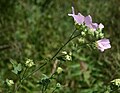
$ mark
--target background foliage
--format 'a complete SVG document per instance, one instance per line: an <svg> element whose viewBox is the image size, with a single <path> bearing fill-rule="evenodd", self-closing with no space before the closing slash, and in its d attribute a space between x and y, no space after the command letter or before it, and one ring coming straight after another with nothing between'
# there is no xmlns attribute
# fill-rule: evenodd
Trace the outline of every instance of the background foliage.
<svg viewBox="0 0 120 93"><path fill-rule="evenodd" d="M20 63L24 63L26 58L29 58L34 60L36 64L40 65L44 62L42 60L45 58L50 58L57 50L67 39L74 28L74 23L72 18L66 15L71 12L71 6L74 6L76 10L80 12L85 15L89 14L93 17L93 21L104 23L105 27L104 31L106 35L106 37L110 38L112 48L108 50L104 53L96 52L85 48L81 48L79 44L74 46L72 42L63 49L71 52L72 50L73 56L73 61L69 62L63 62L60 66L64 69L64 73L58 76L58 81L63 87L55 93L104 93L107 89L106 85L109 85L110 81L116 78L120 78L120 72L119 74L120 66L120 28L119 24L120 18L120 4L119 0L63 0L65 1L59 0L0 0L0 83L0 92L3 93L4 91L3 86L4 81L8 78L17 81L17 77L11 72L12 66L9 59L13 59ZM38 93L39 87L35 81L41 78L43 73L47 75L52 73L54 62L48 65L38 72L32 77L30 77L30 81L26 81L19 93L23 92L28 93ZM54 81L50 86L54 88L56 82Z"/></svg>

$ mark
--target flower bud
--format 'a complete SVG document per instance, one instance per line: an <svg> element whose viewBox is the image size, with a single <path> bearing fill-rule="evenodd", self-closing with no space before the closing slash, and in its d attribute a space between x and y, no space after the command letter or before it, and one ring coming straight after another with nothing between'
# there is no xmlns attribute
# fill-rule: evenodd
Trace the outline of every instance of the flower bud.
<svg viewBox="0 0 120 93"><path fill-rule="evenodd" d="M104 35L105 34L101 33L99 34L100 38L104 38Z"/></svg>
<svg viewBox="0 0 120 93"><path fill-rule="evenodd" d="M77 40L81 43L84 43L85 41L85 39L81 37L82 38L80 38Z"/></svg>
<svg viewBox="0 0 120 93"><path fill-rule="evenodd" d="M59 74L64 70L60 67L57 68L57 73Z"/></svg>
<svg viewBox="0 0 120 93"><path fill-rule="evenodd" d="M70 60L68 61L72 60L72 59L71 55L67 55L65 56L66 60Z"/></svg>
<svg viewBox="0 0 120 93"><path fill-rule="evenodd" d="M56 87L58 90L61 86L61 84L59 83L58 84L57 82Z"/></svg>
<svg viewBox="0 0 120 93"><path fill-rule="evenodd" d="M120 85L120 79L116 79L110 82L117 86L119 87Z"/></svg>
<svg viewBox="0 0 120 93"><path fill-rule="evenodd" d="M6 79L6 82L8 86L12 86L14 84L13 80Z"/></svg>
<svg viewBox="0 0 120 93"><path fill-rule="evenodd" d="M70 57L72 54L72 52L69 52Z"/></svg>
<svg viewBox="0 0 120 93"><path fill-rule="evenodd" d="M33 67L31 66L35 65L33 61L34 60L28 59L27 60L25 64L27 67Z"/></svg>
<svg viewBox="0 0 120 93"><path fill-rule="evenodd" d="M82 36L85 36L86 34L83 30L81 33Z"/></svg>
<svg viewBox="0 0 120 93"><path fill-rule="evenodd" d="M61 53L66 55L68 53L65 51L61 51L63 52Z"/></svg>

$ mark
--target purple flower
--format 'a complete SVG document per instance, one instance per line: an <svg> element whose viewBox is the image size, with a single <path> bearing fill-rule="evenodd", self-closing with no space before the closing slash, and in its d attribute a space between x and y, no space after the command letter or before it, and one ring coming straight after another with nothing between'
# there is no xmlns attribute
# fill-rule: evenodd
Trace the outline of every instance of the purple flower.
<svg viewBox="0 0 120 93"><path fill-rule="evenodd" d="M112 48L111 47L109 39L100 39L102 40L98 40L97 43L97 48L102 52L106 49Z"/></svg>
<svg viewBox="0 0 120 93"><path fill-rule="evenodd" d="M74 7L72 7L72 14L68 14L68 15L73 17L75 22L78 24L83 24L84 20L84 16L80 13L79 12L76 16L74 9Z"/></svg>
<svg viewBox="0 0 120 93"><path fill-rule="evenodd" d="M92 23L92 17L89 15L85 17L85 25L94 31L98 28L98 24L96 23Z"/></svg>
<svg viewBox="0 0 120 93"><path fill-rule="evenodd" d="M75 22L78 24L83 24L84 22L86 26L94 31L99 28L101 31L104 27L104 25L100 23L99 25L96 23L92 23L92 17L89 15L85 17L80 13L79 12L76 16L74 9L74 7L72 7L72 14L68 14L68 15L73 17Z"/></svg>
<svg viewBox="0 0 120 93"><path fill-rule="evenodd" d="M92 23L92 17L89 15L85 17L85 25L94 31L99 28L101 31L104 27L104 26L101 22L99 25L96 23Z"/></svg>

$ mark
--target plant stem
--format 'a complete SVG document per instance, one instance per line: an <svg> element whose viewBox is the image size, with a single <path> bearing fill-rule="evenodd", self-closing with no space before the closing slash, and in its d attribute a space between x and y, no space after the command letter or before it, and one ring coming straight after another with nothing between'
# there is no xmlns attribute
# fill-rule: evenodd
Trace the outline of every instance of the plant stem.
<svg viewBox="0 0 120 93"><path fill-rule="evenodd" d="M57 88L56 88L51 92L54 93Z"/></svg>
<svg viewBox="0 0 120 93"><path fill-rule="evenodd" d="M47 64L47 62L45 63L37 69L35 70L31 73L25 77L24 76L26 72L27 68L25 70L21 79L20 78L20 82L15 89L15 93L16 93L20 86L23 81L24 80L36 72Z"/></svg>
<svg viewBox="0 0 120 93"><path fill-rule="evenodd" d="M24 76L27 70L27 67L26 67L23 73L22 77L21 77L19 82L15 89L15 93L16 93L20 86L22 82Z"/></svg>
<svg viewBox="0 0 120 93"><path fill-rule="evenodd" d="M63 48L69 43L69 40L70 42L72 37L76 31L76 28L71 35L66 43L59 48L59 49L50 60L52 61Z"/></svg>
<svg viewBox="0 0 120 93"><path fill-rule="evenodd" d="M22 79L24 80L39 70L47 64L47 62L45 63L35 70L31 73Z"/></svg>
<svg viewBox="0 0 120 93"><path fill-rule="evenodd" d="M21 78L21 81L23 79L25 74L26 74L27 68L26 66L25 69Z"/></svg>
<svg viewBox="0 0 120 93"><path fill-rule="evenodd" d="M42 87L42 93L44 93L44 84Z"/></svg>
<svg viewBox="0 0 120 93"><path fill-rule="evenodd" d="M72 39L72 37L76 31L76 28L71 35L66 43L62 46L60 48L50 60L51 62L57 55L65 46L66 45L73 39L76 37L73 37ZM45 63L37 69L35 70L27 76L23 79L25 79L36 72L40 69L46 65L47 65L47 62Z"/></svg>
<svg viewBox="0 0 120 93"><path fill-rule="evenodd" d="M71 35L70 36L66 43L59 48L58 50L50 60L51 61L55 58L60 51L72 40L77 37L81 35L79 34L77 35L73 37L73 36L77 30L75 29ZM20 86L20 85L22 82L24 80L35 73L36 72L46 65L47 65L47 62L45 63L31 73L25 77L24 77L26 70L24 71L23 76L20 80L20 82L15 90L15 93L16 93ZM44 86L42 87L44 88ZM43 89L43 90L44 90L45 89ZM42 90L42 92L43 92L43 91ZM54 92L54 91L53 90L53 92Z"/></svg>

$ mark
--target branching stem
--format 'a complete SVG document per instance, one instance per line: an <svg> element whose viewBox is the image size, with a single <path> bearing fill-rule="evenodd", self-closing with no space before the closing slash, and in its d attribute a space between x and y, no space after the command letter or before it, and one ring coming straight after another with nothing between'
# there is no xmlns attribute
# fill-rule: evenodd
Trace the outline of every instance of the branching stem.
<svg viewBox="0 0 120 93"><path fill-rule="evenodd" d="M77 30L75 29L72 34L70 36L66 43L62 45L49 61L52 61L58 54L69 42L75 38L81 35L80 34L78 34L79 35L73 36ZM47 65L47 62L44 63L43 65L42 65L38 68L32 72L30 74L24 77L24 76L20 79L20 82L15 90L15 93L16 93L19 88L23 80L27 79L28 77L34 74L36 72L41 69L42 67L44 67L45 65ZM26 72L26 69L25 72L22 74L25 75ZM52 93L54 93L54 91ZM44 86L43 87L44 88ZM44 93L44 92L42 91ZM52 77L52 76L51 76ZM44 90L44 89L43 89Z"/></svg>

